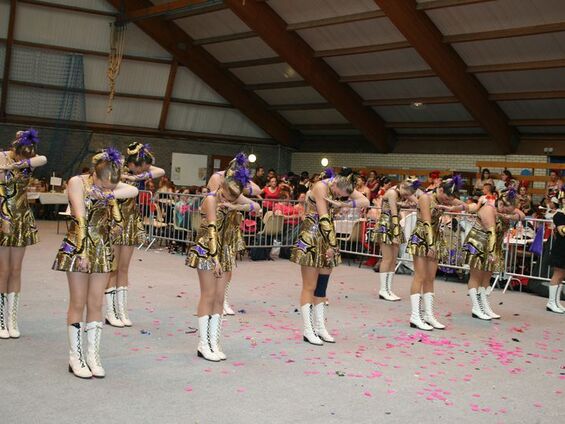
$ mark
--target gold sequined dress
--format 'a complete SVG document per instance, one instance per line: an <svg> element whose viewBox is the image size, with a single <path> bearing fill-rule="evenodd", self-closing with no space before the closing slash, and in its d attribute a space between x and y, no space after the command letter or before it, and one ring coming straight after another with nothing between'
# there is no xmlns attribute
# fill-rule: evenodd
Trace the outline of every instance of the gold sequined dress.
<svg viewBox="0 0 565 424"><path fill-rule="evenodd" d="M112 242L114 245L129 246L138 246L144 243L146 239L146 235L136 197L132 198L118 200L118 204L123 218L120 231L116 232ZM132 185L140 190L144 190L144 181L132 181L126 180L125 183ZM132 175L127 168L122 172Z"/></svg>
<svg viewBox="0 0 565 424"><path fill-rule="evenodd" d="M27 167L20 169L14 169L6 172L4 181L0 182L3 186L2 191L4 194L2 201L2 219L10 223L10 233L0 233L0 246L5 247L24 247L36 244L38 242L37 229L34 217L27 198L27 191L32 175L32 168ZM3 159L6 164L11 164L15 162L9 156L7 152L3 152Z"/></svg>
<svg viewBox="0 0 565 424"><path fill-rule="evenodd" d="M383 243L388 245L405 243L405 238L404 233L400 227L399 236L394 236L393 230L395 226L389 201L387 198L383 198L381 213L375 229L372 233L372 242L377 243Z"/></svg>
<svg viewBox="0 0 565 424"><path fill-rule="evenodd" d="M493 252L494 262L489 262L488 241L489 235L486 228L485 229L479 216L478 215L475 223L466 238L462 247L463 259L463 263L467 265L472 269L476 269L489 272L502 272L504 269L504 260L503 243L505 235L510 227L510 222L497 215L495 222L495 229L496 239ZM491 206L482 206L486 208Z"/></svg>
<svg viewBox="0 0 565 424"><path fill-rule="evenodd" d="M186 261L186 263L189 267L208 271L213 271L215 267L214 259L210 247L210 240L208 226L209 224L205 213L202 213L201 224L196 237L195 243L190 249ZM232 252L234 244L229 244L231 236L228 236L226 230L232 226L227 223L230 219L230 211L222 207L218 207L216 211L216 241L218 260L224 273L232 270L235 264L235 256Z"/></svg>
<svg viewBox="0 0 565 424"><path fill-rule="evenodd" d="M224 243L229 246L229 254L234 258L233 262L232 267L235 266L235 258L238 253L245 250L246 246L241 228L241 224L243 219L243 215L238 211L230 211L228 214L227 221L224 233Z"/></svg>
<svg viewBox="0 0 565 424"><path fill-rule="evenodd" d="M431 196L431 201L430 205L431 209L431 225L432 240L428 240L427 224L421 219L421 211L418 205L417 210L417 220L416 225L408 241L407 250L412 256L427 256L430 249L430 243L432 246L436 253L436 257L440 257L444 253L445 247L439 232L440 225L439 224L442 211L436 208L438 204L437 198L435 193L431 194L425 194Z"/></svg>
<svg viewBox="0 0 565 424"><path fill-rule="evenodd" d="M78 221L73 216L68 232L61 245L53 265L53 270L90 273L108 273L116 270L116 264L111 243L112 211L120 213L116 200L100 200L94 195L92 176L80 176L83 182L84 192L85 215L87 223L87 236L82 243L78 239ZM88 270L81 269L80 264L82 259L87 259L90 265ZM82 248L80 253L76 247L82 244Z"/></svg>
<svg viewBox="0 0 565 424"><path fill-rule="evenodd" d="M327 260L326 253L330 246L330 242L320 229L320 217L317 210L316 202L308 192L305 204L305 217L301 225L297 243L292 249L290 261L302 266L318 268L332 268L338 266L341 262L341 258L339 252L335 253L332 259ZM333 211L329 208L329 223L333 230L333 237L335 237L335 231L333 219ZM329 190L328 197L332 198L331 190Z"/></svg>

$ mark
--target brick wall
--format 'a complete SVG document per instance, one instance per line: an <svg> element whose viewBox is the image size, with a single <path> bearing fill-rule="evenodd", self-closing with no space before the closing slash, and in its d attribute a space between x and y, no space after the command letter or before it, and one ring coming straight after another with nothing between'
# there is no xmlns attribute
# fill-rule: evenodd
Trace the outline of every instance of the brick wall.
<svg viewBox="0 0 565 424"><path fill-rule="evenodd" d="M476 161L509 161L532 162L547 162L547 156L541 155L466 155L414 154L401 154L397 153L385 154L339 153L316 153L294 152L292 156L292 170L296 172L307 171L311 173L318 172L323 168L320 163L321 157L327 157L331 166L345 166L355 168L383 167L412 169L416 168L463 171L478 171L475 165ZM513 174L519 175L522 170L509 168ZM502 169L491 169L491 173L498 173ZM536 174L544 175L543 170L538 170Z"/></svg>

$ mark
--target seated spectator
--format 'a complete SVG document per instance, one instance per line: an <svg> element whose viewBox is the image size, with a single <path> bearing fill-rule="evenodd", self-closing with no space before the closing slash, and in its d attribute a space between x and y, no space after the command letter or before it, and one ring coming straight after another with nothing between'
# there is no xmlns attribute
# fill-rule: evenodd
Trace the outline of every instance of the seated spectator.
<svg viewBox="0 0 565 424"><path fill-rule="evenodd" d="M492 187L496 187L494 181L491 176L489 169L485 168L484 168L481 173L481 177L477 180L474 186L474 194L477 196L481 196L483 193L483 186L488 183L489 185L490 183Z"/></svg>
<svg viewBox="0 0 565 424"><path fill-rule="evenodd" d="M528 216L533 213L533 205L531 196L528 194L526 184L521 184L519 190L517 198L518 203L518 207L524 214Z"/></svg>
<svg viewBox="0 0 565 424"><path fill-rule="evenodd" d="M258 166L256 169L255 174L253 178L253 182L258 186L261 188L264 188L266 184L265 170L263 166Z"/></svg>
<svg viewBox="0 0 565 424"><path fill-rule="evenodd" d="M441 174L439 170L434 170L429 174L428 179L428 185L426 189L426 192L430 192L435 190L435 189L439 187L442 181Z"/></svg>
<svg viewBox="0 0 565 424"><path fill-rule="evenodd" d="M273 211L274 215L281 216L285 216L284 223L288 225L298 225L301 221L303 216L304 208L303 204L297 203L294 204L290 202L291 197L289 192L284 189L281 193L281 201L275 203L273 207ZM302 198L305 199L305 194L301 194Z"/></svg>
<svg viewBox="0 0 565 424"><path fill-rule="evenodd" d="M377 175L376 171L372 170L371 172L370 170L366 183L366 185L370 192L370 194L369 198L371 201L378 196L378 194L380 187L379 177Z"/></svg>
<svg viewBox="0 0 565 424"><path fill-rule="evenodd" d="M310 183L309 174L307 171L303 171L300 176L299 185L299 186L303 186L307 188L308 188Z"/></svg>
<svg viewBox="0 0 565 424"><path fill-rule="evenodd" d="M356 182L355 189L364 195L365 197L370 198L371 194L371 193L370 189L366 186L366 179L365 177L360 175L359 177L358 175Z"/></svg>
<svg viewBox="0 0 565 424"><path fill-rule="evenodd" d="M510 170L504 169L501 174L500 177L502 184L497 185L497 191L501 191L505 189L514 188L515 190L519 190L518 189L519 182L514 178Z"/></svg>
<svg viewBox="0 0 565 424"><path fill-rule="evenodd" d="M175 221L175 225L182 228L188 228L190 213L193 209L193 205L191 200L189 196L191 190L184 189L175 204L174 209Z"/></svg>
<svg viewBox="0 0 565 424"><path fill-rule="evenodd" d="M550 170L550 180L547 184L545 199L547 201L554 197L558 198L560 190L563 185L563 181L560 178L558 170Z"/></svg>
<svg viewBox="0 0 565 424"><path fill-rule="evenodd" d="M263 207L268 209L272 209L273 205L272 199L273 200L281 198L281 188L278 181L277 177L271 177L268 181L268 185L262 190L261 197L266 200L263 203Z"/></svg>
<svg viewBox="0 0 565 424"><path fill-rule="evenodd" d="M270 180L270 179L274 177L278 179L278 177L277 173L273 168L269 169L267 173L266 179L267 185Z"/></svg>

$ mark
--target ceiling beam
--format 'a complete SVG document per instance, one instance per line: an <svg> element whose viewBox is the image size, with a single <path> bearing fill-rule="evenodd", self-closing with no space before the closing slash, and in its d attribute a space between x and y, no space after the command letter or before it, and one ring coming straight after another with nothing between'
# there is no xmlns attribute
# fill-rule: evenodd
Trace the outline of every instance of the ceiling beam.
<svg viewBox="0 0 565 424"><path fill-rule="evenodd" d="M269 106L269 110L287 111L300 110L317 110L334 109L333 105L329 103L309 103L297 104L291 103L293 104L285 104L273 105Z"/></svg>
<svg viewBox="0 0 565 424"><path fill-rule="evenodd" d="M33 49L48 50L63 52L73 53L91 56L103 57L108 58L108 52L96 51L94 50L80 49L72 47L59 46L18 40L14 40L13 43L16 46L28 47ZM123 55L123 60L129 60L170 65L173 61L170 59L162 59L139 56L131 55ZM7 39L0 38L0 43L6 43Z"/></svg>
<svg viewBox="0 0 565 424"><path fill-rule="evenodd" d="M342 76L340 79L341 82L348 83L365 82L384 81L395 80L410 79L434 77L437 75L432 69L423 69L425 70L420 70L396 72L374 74Z"/></svg>
<svg viewBox="0 0 565 424"><path fill-rule="evenodd" d="M444 128L475 128L480 127L479 123L475 121L423 121L421 122L388 122L387 125L391 128L405 128L424 129L433 128L437 129Z"/></svg>
<svg viewBox="0 0 565 424"><path fill-rule="evenodd" d="M459 99L454 96L431 96L429 97L388 98L378 99L371 99L363 101L365 106L409 106L415 102L420 102L426 105L460 103ZM565 90L559 90L555 91L514 92L502 93L493 93L489 94L489 99L493 101L516 101L533 100L560 99L565 99ZM279 104L271 105L268 109L279 110L312 110L333 109L332 105L328 103L313 103L297 104L293 103L291 104Z"/></svg>
<svg viewBox="0 0 565 424"><path fill-rule="evenodd" d="M267 109L267 105L261 98L245 89L242 83L222 69L216 59L201 46L194 46L190 36L173 22L157 18L135 22L139 27L167 51L181 64L188 68L252 121L279 143L293 147L297 146L299 135L294 132L287 121L281 116ZM153 6L149 0L106 0L116 8L125 5L127 15L132 11Z"/></svg>
<svg viewBox="0 0 565 424"><path fill-rule="evenodd" d="M217 10L218 7L225 8L222 4L221 0L215 0L211 1L207 0L178 0L156 5L147 5L140 9L128 10L125 16L120 16L120 21L125 22L134 22L146 19L150 19L162 17L172 19L188 16L186 14L192 14L195 10L199 13L206 13ZM120 11L120 7L116 8Z"/></svg>
<svg viewBox="0 0 565 424"><path fill-rule="evenodd" d="M243 32L218 36L209 37L207 38L195 39L194 42L195 45L204 45L220 43L239 40L253 38L258 36L252 31Z"/></svg>
<svg viewBox="0 0 565 424"><path fill-rule="evenodd" d="M355 55L388 51L405 49L413 46L407 41L397 41L399 42L394 42L361 46L342 48L322 50L315 52L315 56L324 58L327 57L333 57Z"/></svg>
<svg viewBox="0 0 565 424"><path fill-rule="evenodd" d="M28 4L41 7L56 9L67 11L74 12L89 14L103 16L117 16L116 13L99 10L80 7L68 5L60 3L56 3L44 1L34 0L19 0L19 3Z"/></svg>
<svg viewBox="0 0 565 424"><path fill-rule="evenodd" d="M316 28L327 26L344 24L381 18L385 17L385 14L379 10L358 13L327 18L320 19L287 24L286 28L289 31L295 31Z"/></svg>
<svg viewBox="0 0 565 424"><path fill-rule="evenodd" d="M163 102L158 128L161 132L165 130L167 121L169 108L170 106L173 89L177 71L178 69L178 63L175 59L171 65Z"/></svg>
<svg viewBox="0 0 565 424"><path fill-rule="evenodd" d="M363 106L361 97L350 87L339 82L339 77L331 67L324 61L314 56L314 52L308 44L296 33L287 31L285 21L271 9L269 5L255 0L246 0L245 5L239 0L225 0L225 4L249 27L253 30L310 85L331 103L346 119L357 127L370 142L381 151L385 152L390 151L389 140L390 135L386 130L383 119L374 111L367 107Z"/></svg>
<svg viewBox="0 0 565 424"><path fill-rule="evenodd" d="M524 92L502 93L493 93L489 94L489 99L496 101L509 101L532 100L559 99L565 99L565 90L557 90L555 91L544 91Z"/></svg>
<svg viewBox="0 0 565 424"><path fill-rule="evenodd" d="M399 1L395 0L374 0L387 15L387 16L437 74L454 95L459 98L468 111L482 126L502 152L511 152L515 150L518 140L518 133L509 124L509 119L503 111L496 103L489 100L487 91L474 76L467 73L467 66L461 58L452 47L443 43L443 35L433 23L426 13L418 10L416 0Z"/></svg>
<svg viewBox="0 0 565 424"><path fill-rule="evenodd" d="M9 79L9 84L18 86L56 91L68 93L73 92L88 95L92 95L108 97L110 92L103 90L99 90L76 88L40 83L34 83L25 81ZM214 108L233 109L233 106L227 103L223 103L199 100L179 98L171 97L170 102L175 103ZM115 98L125 98L141 100L156 101L163 103L165 101L165 97L159 96L121 92L115 92Z"/></svg>
<svg viewBox="0 0 565 424"><path fill-rule="evenodd" d="M470 33L447 35L443 36L443 41L450 44L491 40L507 38L512 38L529 36L552 33L565 31L565 22L522 27L520 27L497 30L485 31Z"/></svg>
<svg viewBox="0 0 565 424"><path fill-rule="evenodd" d="M284 63L283 59L277 56L278 57L267 58L263 58L246 60L227 62L221 63L220 66L227 69L240 68L259 66L274 64Z"/></svg>
<svg viewBox="0 0 565 424"><path fill-rule="evenodd" d="M6 111L8 92L8 82L10 75L13 45L14 43L14 37L16 17L17 0L10 0L10 7L8 23L8 29L5 53L2 86L2 91L0 99L0 117L4 117L6 115Z"/></svg>
<svg viewBox="0 0 565 424"><path fill-rule="evenodd" d="M492 73L497 72L522 71L551 69L564 68L565 66L565 59L558 59L554 60L549 60L513 63L469 66L467 69L467 73Z"/></svg>
<svg viewBox="0 0 565 424"><path fill-rule="evenodd" d="M433 0L428 2L418 3L417 6L418 10L432 10L436 9L453 7L469 5L483 3L493 2L496 0Z"/></svg>
<svg viewBox="0 0 565 424"><path fill-rule="evenodd" d="M492 73L501 72L524 71L552 69L565 68L565 59L555 59L555 60L509 63L470 66L466 68L466 72L470 74ZM430 68L425 70L420 70L379 74L346 75L341 77L340 81L349 83L362 82L367 82L393 80L403 79L424 78L439 76Z"/></svg>
<svg viewBox="0 0 565 424"><path fill-rule="evenodd" d="M193 140L211 142L221 142L238 143L244 145L254 144L269 145L275 145L272 139L228 135L224 134L183 131L176 131L170 130L160 131L156 128L148 128L132 126L74 121L66 121L28 116L18 115L8 115L0 121L8 123L50 127L60 129L63 124L66 129L72 129L90 131L100 133L134 135L151 137L168 138L186 140Z"/></svg>
<svg viewBox="0 0 565 424"><path fill-rule="evenodd" d="M351 23L368 20L380 19L386 16L381 10L374 10L373 11L363 12L320 19L299 22L287 24L287 30L292 31L305 30L315 28ZM427 10L452 7L487 2L494 0L442 0L440 1L432 1L419 4L419 8L423 10ZM199 39L195 40L196 44L201 45L217 43L256 37L256 33L252 31L230 34L222 36Z"/></svg>

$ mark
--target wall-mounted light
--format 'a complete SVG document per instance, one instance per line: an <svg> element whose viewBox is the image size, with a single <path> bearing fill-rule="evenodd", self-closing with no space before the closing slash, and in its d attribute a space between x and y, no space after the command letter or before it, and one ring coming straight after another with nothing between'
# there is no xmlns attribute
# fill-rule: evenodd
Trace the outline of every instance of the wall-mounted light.
<svg viewBox="0 0 565 424"><path fill-rule="evenodd" d="M425 104L423 102L415 101L411 103L410 107L411 107L418 110L425 108Z"/></svg>
<svg viewBox="0 0 565 424"><path fill-rule="evenodd" d="M329 162L329 160L325 157L321 159L321 165L324 167L328 166Z"/></svg>
<svg viewBox="0 0 565 424"><path fill-rule="evenodd" d="M248 159L250 163L255 163L257 159L256 155L252 153L248 156Z"/></svg>

